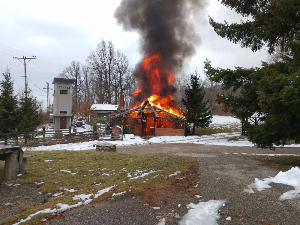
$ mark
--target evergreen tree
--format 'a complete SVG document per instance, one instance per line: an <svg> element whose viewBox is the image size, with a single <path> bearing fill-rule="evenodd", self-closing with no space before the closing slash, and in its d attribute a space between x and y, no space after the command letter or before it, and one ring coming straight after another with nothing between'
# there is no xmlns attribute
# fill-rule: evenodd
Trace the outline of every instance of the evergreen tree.
<svg viewBox="0 0 300 225"><path fill-rule="evenodd" d="M229 7L244 16L250 16L254 19L231 24L216 22L210 17L210 23L218 34L222 37L226 38L235 43L240 43L242 47L249 47L254 51L260 50L266 44L271 55L278 46L281 50L283 59L271 64L263 63L261 68L253 68L249 69L237 68L234 70L215 68L212 67L209 61L205 62L206 73L213 81L222 83L224 94L219 97L220 101L225 104L226 108L237 115L242 120L244 128L246 128L250 140L263 148L273 148L274 144L279 145L284 145L287 140L291 140L300 141L300 67L300 1L288 0L222 0L221 3ZM261 116L261 124L251 123L247 120L254 112Z"/></svg>
<svg viewBox="0 0 300 225"><path fill-rule="evenodd" d="M185 109L184 115L189 123L193 123L193 127L192 134L195 134L195 127L208 127L211 121L212 116L209 110L208 101L204 101L205 93L204 87L201 86L200 80L196 73L195 75L192 74L190 78L190 85L187 86L185 90L185 99L182 99Z"/></svg>
<svg viewBox="0 0 300 225"><path fill-rule="evenodd" d="M14 136L15 130L17 126L18 121L17 118L17 101L16 97L13 93L13 80L12 82L11 77L9 69L8 68L4 73L2 73L4 77L4 80L0 82L0 87L1 91L0 98L0 138L5 140L5 144L7 144L7 139Z"/></svg>
<svg viewBox="0 0 300 225"><path fill-rule="evenodd" d="M20 122L18 125L19 132L23 134L25 139L25 144L27 144L27 140L30 138L32 133L37 127L39 125L42 123L42 116L39 110L39 107L35 99L24 96L22 96L20 100L20 109L19 107Z"/></svg>

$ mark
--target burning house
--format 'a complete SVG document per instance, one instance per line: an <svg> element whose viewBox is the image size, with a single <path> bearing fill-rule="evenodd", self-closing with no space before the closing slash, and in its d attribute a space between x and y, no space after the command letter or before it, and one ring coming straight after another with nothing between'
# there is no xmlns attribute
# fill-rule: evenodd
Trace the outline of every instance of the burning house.
<svg viewBox="0 0 300 225"><path fill-rule="evenodd" d="M122 125L128 128L130 133L141 135L183 135L185 132L186 120L182 114L179 102L181 98L178 94L175 85L175 79L181 72L185 62L193 56L195 52L194 45L199 42L198 36L194 31L192 23L189 20L193 14L199 13L199 9L203 8L205 1L197 0L122 0L120 5L115 12L115 17L125 30L131 31L134 30L140 34L140 49L144 57L135 67L133 72L138 84L133 94L134 104L131 110L125 111L111 117L112 123Z"/></svg>
<svg viewBox="0 0 300 225"><path fill-rule="evenodd" d="M171 113L151 103L151 100L147 99L139 106L111 117L113 123L118 124L122 124L124 128L126 128L128 132L136 135L147 136L154 136L177 135L185 135L186 129L186 119L181 116Z"/></svg>

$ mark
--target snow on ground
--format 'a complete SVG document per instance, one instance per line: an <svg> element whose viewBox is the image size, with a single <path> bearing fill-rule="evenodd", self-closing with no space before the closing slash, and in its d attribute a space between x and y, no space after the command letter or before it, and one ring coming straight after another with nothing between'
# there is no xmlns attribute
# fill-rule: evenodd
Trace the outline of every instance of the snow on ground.
<svg viewBox="0 0 300 225"><path fill-rule="evenodd" d="M212 125L219 124L217 125L230 124L241 124L240 120L236 118L228 116L220 116L214 115L212 119L211 125L212 123Z"/></svg>
<svg viewBox="0 0 300 225"><path fill-rule="evenodd" d="M178 174L182 172L180 171L176 171L176 172L168 176L170 177L178 175Z"/></svg>
<svg viewBox="0 0 300 225"><path fill-rule="evenodd" d="M254 147L255 145L247 140L246 138L242 139L228 141L228 138L232 138L239 137L241 133L222 133L210 135L196 136L160 136L154 137L148 140L145 140L138 136L135 136L131 134L126 134L123 141L113 141L107 140L104 142L108 142L117 146L122 146L145 145L152 144L159 143L157 144L176 143L186 143L208 145L228 146L243 147ZM24 150L41 151L68 150L66 151L77 151L90 150L95 149L94 145L100 141L88 141L90 142L74 143L64 144L60 144L48 146L43 146L28 148L23 148ZM291 145L285 145L285 147L300 147L300 144L293 144Z"/></svg>
<svg viewBox="0 0 300 225"><path fill-rule="evenodd" d="M90 199L90 197L94 194L87 194L89 195L83 194L74 196L73 199L74 200L83 200L81 203L81 201L73 205L71 205L60 203L56 204L57 208L52 209L48 208L37 212L28 216L26 219L22 219L18 222L13 225L17 225L25 222L31 220L31 218L39 214L47 214L60 213L68 210L74 208L84 205L86 205L90 203L95 199L104 194L110 191L115 186L111 186L111 187L106 188L99 191L95 195L93 199Z"/></svg>
<svg viewBox="0 0 300 225"><path fill-rule="evenodd" d="M126 191L125 191L118 193L114 193L112 194L112 198L116 196L120 196L126 193Z"/></svg>
<svg viewBox="0 0 300 225"><path fill-rule="evenodd" d="M261 180L257 178L255 178L255 182L247 186L249 187L243 191L246 192L251 193L255 193L253 189L256 189L257 191L261 191L267 188L271 188L270 184L273 183L279 183L291 186L292 186L296 189L288 191L284 193L280 196L279 200L285 200L289 199L298 198L300 197L300 169L297 167L293 167L288 171L284 172L280 171L275 177L271 177L267 178Z"/></svg>
<svg viewBox="0 0 300 225"><path fill-rule="evenodd" d="M92 126L88 124L84 124L84 125L81 126L83 127L77 127L73 128L76 129L76 132L80 132L93 131L93 127ZM72 130L73 132L73 129Z"/></svg>
<svg viewBox="0 0 300 225"><path fill-rule="evenodd" d="M213 200L211 200L207 202L201 202L197 204L190 203L188 206L190 208L188 212L179 223L181 225L197 225L201 224L210 225L217 225L217 221L220 217L218 210L223 206L225 206L225 201L221 200L222 201Z"/></svg>
<svg viewBox="0 0 300 225"><path fill-rule="evenodd" d="M162 144L169 143L187 143L207 145L229 146L242 147L254 147L255 145L247 140L247 138L241 138L234 140L228 141L229 138L236 138L241 136L239 132L234 133L222 133L210 135L196 136L160 136L154 137L148 140L145 140L138 136L135 136L131 134L126 134L123 141L111 141L108 139L103 141L111 143L117 146L147 145L149 144L156 143ZM76 143L64 144L60 144L49 146L42 146L31 148L24 148L24 150L43 151L63 150L74 151L79 151L95 149L94 145L100 141L90 141L88 142ZM236 125L240 125L240 121L235 118L227 116L213 116L212 122L212 126ZM76 128L78 132L91 129L90 125L86 124L84 128ZM287 145L284 147L300 147L300 144L294 144L292 145Z"/></svg>

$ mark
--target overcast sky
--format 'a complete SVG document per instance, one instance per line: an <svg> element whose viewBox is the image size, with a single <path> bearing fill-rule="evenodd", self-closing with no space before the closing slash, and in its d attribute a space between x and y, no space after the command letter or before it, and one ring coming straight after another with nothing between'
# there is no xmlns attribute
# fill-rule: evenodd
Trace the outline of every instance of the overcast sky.
<svg viewBox="0 0 300 225"><path fill-rule="evenodd" d="M139 37L138 33L123 31L121 26L117 25L116 20L113 15L121 0L87 0L83 1L55 0L50 1L32 0L12 0L10 1L1 1L0 6L0 71L2 72L9 68L14 82L16 93L20 92L24 87L24 67L18 60L14 60L13 56L18 57L35 55L38 59L30 61L27 68L28 84L34 96L46 103L46 82L50 82L50 88L53 88L52 81L67 66L74 60L84 63L91 50L94 50L102 38L106 41L112 40L117 50L118 48L128 57L132 68L142 57L139 52L138 41ZM224 68L231 68L235 66L250 67L261 66L261 61L266 59L267 54L265 50L255 53L248 49L243 48L220 37L213 31L208 22L208 15L217 21L238 22L243 18L220 4L217 0L209 0L206 9L200 12L198 18L193 18L195 29L202 41L196 48L196 54L185 67L185 72L190 73L198 69L203 79L205 78L203 71L203 62L206 58L212 61L212 66ZM53 89L50 93L52 98Z"/></svg>

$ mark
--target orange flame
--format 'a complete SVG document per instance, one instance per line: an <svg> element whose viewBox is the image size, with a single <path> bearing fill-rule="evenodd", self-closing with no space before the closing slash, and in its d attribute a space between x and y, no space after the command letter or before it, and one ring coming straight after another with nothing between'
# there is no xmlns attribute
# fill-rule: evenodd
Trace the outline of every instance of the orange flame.
<svg viewBox="0 0 300 225"><path fill-rule="evenodd" d="M175 79L171 71L163 67L160 56L157 54L152 55L146 55L144 59L141 64L147 76L148 80L147 86L148 84L147 90L150 90L149 96L147 97L150 103L164 110L179 116L184 117L180 111L174 107L174 103L173 99L171 95L161 96L161 94L167 85L172 85ZM142 93L142 87L137 87L134 92L132 96L137 96ZM140 104L138 104L134 107L136 107ZM146 100L144 98L143 102Z"/></svg>

